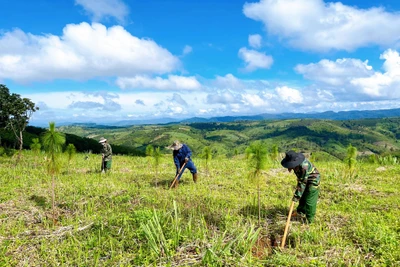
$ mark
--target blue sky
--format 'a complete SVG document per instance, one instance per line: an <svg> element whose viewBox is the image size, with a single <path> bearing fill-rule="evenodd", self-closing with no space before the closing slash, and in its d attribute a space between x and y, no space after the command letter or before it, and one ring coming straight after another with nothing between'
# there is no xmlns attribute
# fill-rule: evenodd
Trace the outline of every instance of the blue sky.
<svg viewBox="0 0 400 267"><path fill-rule="evenodd" d="M396 1L370 1L348 0L337 2L317 0L262 0L249 2L234 0L211 1L157 0L138 1L106 0L38 0L34 1L16 0L1 0L0 10L6 10L0 17L0 83L6 84L11 91L32 99L40 108L31 121L34 125L45 124L49 121L62 122L93 122L102 123L123 120L147 119L169 117L181 119L196 116L203 117L290 112L310 112L399 108L400 89L400 3Z"/></svg>

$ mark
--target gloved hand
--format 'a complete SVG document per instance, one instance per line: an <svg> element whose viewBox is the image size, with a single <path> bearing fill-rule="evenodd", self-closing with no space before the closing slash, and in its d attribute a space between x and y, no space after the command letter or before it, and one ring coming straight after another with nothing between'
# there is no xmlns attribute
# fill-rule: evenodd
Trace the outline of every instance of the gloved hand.
<svg viewBox="0 0 400 267"><path fill-rule="evenodd" d="M186 164L189 160L189 158L185 158L185 162Z"/></svg>
<svg viewBox="0 0 400 267"><path fill-rule="evenodd" d="M293 196L292 201L297 202L298 202L300 198L296 196Z"/></svg>

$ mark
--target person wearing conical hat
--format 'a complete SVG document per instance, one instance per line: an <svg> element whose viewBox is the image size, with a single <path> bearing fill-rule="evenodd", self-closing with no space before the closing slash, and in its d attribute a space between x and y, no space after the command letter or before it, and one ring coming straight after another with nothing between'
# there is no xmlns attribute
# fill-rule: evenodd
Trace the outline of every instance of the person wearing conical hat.
<svg viewBox="0 0 400 267"><path fill-rule="evenodd" d="M176 168L176 175L178 175L179 171L183 165L183 164L187 163L186 164L177 178L176 182L174 183L174 187L178 187L180 179L183 173L186 168L189 169L192 174L193 181L196 183L198 178L197 169L193 162L191 158L192 154L192 153L189 147L185 144L180 143L177 139L168 148L173 150L173 157Z"/></svg>
<svg viewBox="0 0 400 267"><path fill-rule="evenodd" d="M297 178L297 187L292 200L299 203L299 204L296 210L292 215L294 217L299 217L306 218L308 223L312 223L315 217L319 191L320 178L320 174L310 161L301 153L297 153L293 150L286 152L285 157L281 162L282 166L288 169L289 172L294 171Z"/></svg>
<svg viewBox="0 0 400 267"><path fill-rule="evenodd" d="M102 161L101 172L104 173L109 170L111 169L112 159L112 149L110 145L104 137L101 137L99 143L103 145L103 147L101 151L102 155Z"/></svg>

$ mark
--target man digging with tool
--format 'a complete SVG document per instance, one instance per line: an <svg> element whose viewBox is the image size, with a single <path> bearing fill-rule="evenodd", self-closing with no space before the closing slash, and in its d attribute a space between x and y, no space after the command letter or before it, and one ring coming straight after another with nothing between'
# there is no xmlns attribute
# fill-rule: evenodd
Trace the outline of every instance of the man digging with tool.
<svg viewBox="0 0 400 267"><path fill-rule="evenodd" d="M174 141L172 145L167 148L174 150L173 151L173 155L174 161L176 168L176 176L174 180L171 185L171 186L175 188L179 185L179 181L185 169L188 168L192 174L193 178L193 180L196 184L198 175L197 174L197 170L192 160L191 159L192 153L190 149L186 144L182 144L178 141Z"/></svg>
<svg viewBox="0 0 400 267"><path fill-rule="evenodd" d="M295 202L299 202L297 209L297 211L293 212L292 217L302 218L306 218L308 223L312 223L314 219L316 213L316 209L319 191L318 187L320 183L320 175L318 171L312 164L309 160L305 159L305 156L301 153L297 153L293 151L287 151L285 158L281 162L282 166L288 169L289 173L293 170L298 180L297 187L292 200Z"/></svg>
<svg viewBox="0 0 400 267"><path fill-rule="evenodd" d="M102 155L102 161L101 172L104 173L109 170L111 169L112 157L112 149L110 145L110 144L107 143L107 139L106 139L103 137L101 137L99 143L100 143L104 146L103 147L101 151Z"/></svg>

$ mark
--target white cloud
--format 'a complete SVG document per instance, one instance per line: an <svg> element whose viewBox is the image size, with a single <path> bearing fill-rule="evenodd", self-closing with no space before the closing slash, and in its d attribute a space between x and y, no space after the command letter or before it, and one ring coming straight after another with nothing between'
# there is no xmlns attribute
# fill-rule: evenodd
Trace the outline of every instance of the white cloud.
<svg viewBox="0 0 400 267"><path fill-rule="evenodd" d="M83 7L86 12L90 15L93 21L98 22L108 17L113 17L117 19L120 23L124 22L129 13L129 9L123 1L119 0L75 0L75 4Z"/></svg>
<svg viewBox="0 0 400 267"><path fill-rule="evenodd" d="M177 70L180 66L179 59L150 39L140 39L132 35L119 25L108 28L101 24L95 23L91 25L87 23L80 24L69 24L63 30L63 36L47 35L34 35L17 30L0 35L0 79L10 79L18 82L41 81L46 81L58 79L66 79L83 80L98 77L129 76L150 73L162 74Z"/></svg>
<svg viewBox="0 0 400 267"><path fill-rule="evenodd" d="M284 87L278 87L275 89L280 99L291 104L299 104L303 103L303 97L300 91L295 89L290 88L286 86L282 86Z"/></svg>
<svg viewBox="0 0 400 267"><path fill-rule="evenodd" d="M241 102L241 96L237 94L235 94L228 90L222 90L224 91L219 91L214 93L208 94L206 100L206 104L232 104Z"/></svg>
<svg viewBox="0 0 400 267"><path fill-rule="evenodd" d="M264 53L249 49L248 49L244 47L239 50L239 56L246 64L245 70L250 72L260 68L269 69L273 63L273 57L269 56Z"/></svg>
<svg viewBox="0 0 400 267"><path fill-rule="evenodd" d="M192 52L193 50L191 46L187 45L186 44L182 52L183 55L186 55Z"/></svg>
<svg viewBox="0 0 400 267"><path fill-rule="evenodd" d="M297 65L295 69L298 73L303 74L305 78L312 80L321 82L325 83L329 85L337 86L344 85L348 83L350 79L361 77L366 77L373 74L372 67L368 65L368 60L364 61L364 62L358 59L344 58L342 59L337 59L336 61L332 61L324 59L317 63L313 63L305 65L301 64Z"/></svg>
<svg viewBox="0 0 400 267"><path fill-rule="evenodd" d="M323 60L315 64L301 65L296 66L295 70L306 78L316 82L317 86L325 88L319 92L325 92L324 94L327 99L332 99L332 96L339 101L359 101L366 100L371 101L379 99L393 99L400 98L400 66L400 56L398 51L387 49L379 58L384 60L383 67L384 72L374 71L372 67L368 65L368 61L362 61L358 59L339 59L335 61Z"/></svg>
<svg viewBox="0 0 400 267"><path fill-rule="evenodd" d="M256 48L256 49L261 47L262 38L261 35L257 34L252 34L254 35L249 35L248 40L250 47Z"/></svg>
<svg viewBox="0 0 400 267"><path fill-rule="evenodd" d="M265 105L264 101L259 95L251 94L247 94L247 93L242 95L243 100L242 101L245 105L249 105L255 107L261 107Z"/></svg>
<svg viewBox="0 0 400 267"><path fill-rule="evenodd" d="M345 5L339 2L326 3L322 0L260 0L259 2L253 3L245 3L243 7L243 13L248 17L255 20L263 22L269 34L277 35L281 40L286 40L290 45L304 50L319 51L324 51L332 49L352 51L358 48L373 45L389 46L398 43L400 32L400 14L395 12L388 12L382 7L375 7L367 9L361 9Z"/></svg>
<svg viewBox="0 0 400 267"><path fill-rule="evenodd" d="M118 78L116 82L119 87L123 89L147 89L170 90L196 90L201 88L201 85L197 79L193 76L188 77L173 75L168 75L168 78L165 79L160 77L139 76L131 77L124 77Z"/></svg>
<svg viewBox="0 0 400 267"><path fill-rule="evenodd" d="M369 77L355 78L351 80L352 85L356 86L362 90L362 92L372 97L395 98L400 97L400 92L399 88L400 84L400 56L398 52L390 49L381 54L380 58L385 60L383 68L386 72L382 73L380 72L376 72Z"/></svg>

